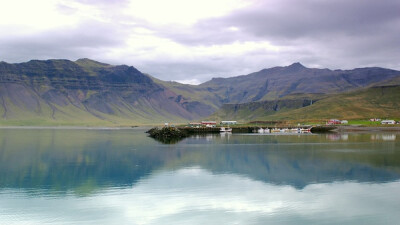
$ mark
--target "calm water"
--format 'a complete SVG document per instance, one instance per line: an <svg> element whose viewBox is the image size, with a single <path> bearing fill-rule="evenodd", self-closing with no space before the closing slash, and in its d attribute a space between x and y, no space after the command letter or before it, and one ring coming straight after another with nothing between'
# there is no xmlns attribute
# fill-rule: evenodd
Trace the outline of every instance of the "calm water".
<svg viewBox="0 0 400 225"><path fill-rule="evenodd" d="M29 129L0 129L0 224L221 224L399 224L400 217L400 134L286 135L215 135L191 137L173 145L165 145L147 137L142 129L116 130Z"/></svg>

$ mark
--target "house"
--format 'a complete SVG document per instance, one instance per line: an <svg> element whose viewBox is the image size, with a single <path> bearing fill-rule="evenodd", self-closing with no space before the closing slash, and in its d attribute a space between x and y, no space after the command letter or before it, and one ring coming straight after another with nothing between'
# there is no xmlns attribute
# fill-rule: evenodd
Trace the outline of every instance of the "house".
<svg viewBox="0 0 400 225"><path fill-rule="evenodd" d="M382 119L381 124L395 124L397 123L393 120L383 120Z"/></svg>
<svg viewBox="0 0 400 225"><path fill-rule="evenodd" d="M330 119L327 123L328 125L332 125L341 124L341 121L337 119Z"/></svg>
<svg viewBox="0 0 400 225"><path fill-rule="evenodd" d="M198 128L198 127L202 126L202 124L197 122L191 122L190 124L189 122L189 127L194 127Z"/></svg>
<svg viewBox="0 0 400 225"><path fill-rule="evenodd" d="M202 120L201 125L208 127L215 127L216 125L216 121L203 121Z"/></svg>
<svg viewBox="0 0 400 225"><path fill-rule="evenodd" d="M237 124L237 121L221 121L220 124L232 125Z"/></svg>
<svg viewBox="0 0 400 225"><path fill-rule="evenodd" d="M379 121L381 121L381 119L377 118L373 118L369 120L372 122Z"/></svg>
<svg viewBox="0 0 400 225"><path fill-rule="evenodd" d="M341 124L348 124L348 121L347 120L343 120L342 119Z"/></svg>

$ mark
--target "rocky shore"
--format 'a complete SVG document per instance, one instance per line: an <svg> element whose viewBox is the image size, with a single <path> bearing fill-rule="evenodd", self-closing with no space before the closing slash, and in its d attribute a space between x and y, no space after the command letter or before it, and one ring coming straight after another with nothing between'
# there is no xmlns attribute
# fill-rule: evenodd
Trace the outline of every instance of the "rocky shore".
<svg viewBox="0 0 400 225"><path fill-rule="evenodd" d="M189 136L190 135L186 132L174 127L166 127L160 128L156 127L147 131L146 133L148 133L150 137L151 137L163 143L170 144L175 143L179 141L184 138Z"/></svg>

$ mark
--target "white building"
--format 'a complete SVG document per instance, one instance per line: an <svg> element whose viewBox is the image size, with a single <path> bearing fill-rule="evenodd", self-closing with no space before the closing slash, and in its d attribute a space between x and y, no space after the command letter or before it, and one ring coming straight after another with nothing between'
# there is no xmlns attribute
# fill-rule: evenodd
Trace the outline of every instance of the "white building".
<svg viewBox="0 0 400 225"><path fill-rule="evenodd" d="M237 124L237 121L221 121L221 124L225 124L230 125Z"/></svg>
<svg viewBox="0 0 400 225"><path fill-rule="evenodd" d="M395 124L395 121L393 120L383 120L382 119L381 124Z"/></svg>
<svg viewBox="0 0 400 225"><path fill-rule="evenodd" d="M348 121L347 120L343 120L342 119L341 124L348 124Z"/></svg>

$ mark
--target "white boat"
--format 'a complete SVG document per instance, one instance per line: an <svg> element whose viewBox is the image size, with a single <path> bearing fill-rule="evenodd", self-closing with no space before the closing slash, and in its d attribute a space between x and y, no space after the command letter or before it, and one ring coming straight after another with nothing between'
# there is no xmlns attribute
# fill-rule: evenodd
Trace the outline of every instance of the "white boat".
<svg viewBox="0 0 400 225"><path fill-rule="evenodd" d="M276 128L272 129L271 128L271 133L274 133L281 132L281 130Z"/></svg>
<svg viewBox="0 0 400 225"><path fill-rule="evenodd" d="M301 129L299 128L293 128L289 130L293 133L301 133Z"/></svg>
<svg viewBox="0 0 400 225"><path fill-rule="evenodd" d="M263 128L259 128L258 131L258 133L264 133L264 129Z"/></svg>
<svg viewBox="0 0 400 225"><path fill-rule="evenodd" d="M221 127L220 130L220 132L232 132L232 128L227 127L229 128Z"/></svg>

